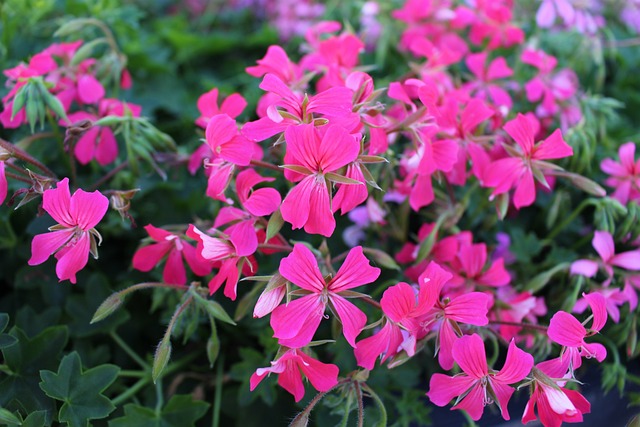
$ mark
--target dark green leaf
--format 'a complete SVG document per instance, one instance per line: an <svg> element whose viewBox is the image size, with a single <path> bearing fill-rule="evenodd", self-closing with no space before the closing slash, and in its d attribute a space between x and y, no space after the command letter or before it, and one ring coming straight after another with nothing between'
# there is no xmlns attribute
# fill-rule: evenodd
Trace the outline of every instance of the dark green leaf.
<svg viewBox="0 0 640 427"><path fill-rule="evenodd" d="M40 387L48 396L64 402L59 411L58 419L72 427L84 427L89 425L89 420L106 418L115 408L109 399L101 393L114 382L120 369L114 365L103 365L83 371L80 357L76 351L64 357L61 362L57 373L45 370L39 372L42 379Z"/></svg>
<svg viewBox="0 0 640 427"><path fill-rule="evenodd" d="M109 422L109 427L131 427L135 426L156 427L194 427L196 421L204 415L209 407L208 403L200 401L194 401L190 395L174 395L163 409L158 414L153 409L133 404L126 405L124 409L124 416L120 417Z"/></svg>

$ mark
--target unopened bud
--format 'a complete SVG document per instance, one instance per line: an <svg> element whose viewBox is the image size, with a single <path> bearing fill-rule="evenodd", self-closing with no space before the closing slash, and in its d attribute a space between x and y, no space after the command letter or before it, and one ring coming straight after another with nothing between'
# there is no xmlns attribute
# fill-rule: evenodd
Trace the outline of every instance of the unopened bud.
<svg viewBox="0 0 640 427"><path fill-rule="evenodd" d="M132 190L118 191L113 191L110 197L111 205L113 209L117 211L121 216L123 220L128 219L135 228L135 222L129 211L131 205L130 201L140 189L130 189Z"/></svg>

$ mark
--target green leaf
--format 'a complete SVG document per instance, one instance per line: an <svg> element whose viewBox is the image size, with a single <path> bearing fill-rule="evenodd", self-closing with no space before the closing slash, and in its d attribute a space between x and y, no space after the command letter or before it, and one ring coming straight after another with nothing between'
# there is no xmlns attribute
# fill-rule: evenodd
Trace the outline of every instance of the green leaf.
<svg viewBox="0 0 640 427"><path fill-rule="evenodd" d="M271 216L267 225L265 243L278 234L284 223L281 213L279 208Z"/></svg>
<svg viewBox="0 0 640 427"><path fill-rule="evenodd" d="M201 296L197 291L191 290L190 292L194 297L199 306L201 307L211 316L226 323L233 325L237 325L229 315L228 315L224 309L218 302L211 300L206 299Z"/></svg>
<svg viewBox="0 0 640 427"><path fill-rule="evenodd" d="M46 411L36 411L29 414L24 420L21 425L21 427L44 427L46 424Z"/></svg>
<svg viewBox="0 0 640 427"><path fill-rule="evenodd" d="M0 348L7 347L16 343L17 339L11 335L2 333L6 328L8 324L9 320L9 315L6 313L0 313Z"/></svg>
<svg viewBox="0 0 640 427"><path fill-rule="evenodd" d="M28 413L43 409L47 416L47 421L50 423L56 403L48 398L39 386L40 378L39 373L41 369L55 369L59 360L58 356L67 343L68 333L66 326L56 326L45 329L31 340L21 329L16 327L12 328L10 334L17 339L17 344L1 349L7 367L15 374L7 376L0 381L0 406L9 407L15 402L18 407Z"/></svg>
<svg viewBox="0 0 640 427"><path fill-rule="evenodd" d="M6 424L9 425L21 425L22 423L18 417L12 412L4 408L0 408L0 423Z"/></svg>
<svg viewBox="0 0 640 427"><path fill-rule="evenodd" d="M204 415L209 407L208 403L200 401L194 401L190 395L174 395L163 409L158 413L153 409L133 404L129 404L124 407L124 416L115 419L109 422L109 427L130 427L134 426L157 427L194 427L196 421Z"/></svg>
<svg viewBox="0 0 640 427"><path fill-rule="evenodd" d="M399 266L392 257L385 252L377 249L369 248L364 247L363 250L364 253L372 257L377 264L389 269L393 269L400 270Z"/></svg>
<svg viewBox="0 0 640 427"><path fill-rule="evenodd" d="M40 387L48 396L64 402L59 411L58 419L72 427L84 427L89 425L89 420L106 418L115 408L109 399L101 393L115 381L120 370L116 365L103 365L83 371L80 357L76 351L64 357L61 362L57 373L45 370L39 372L42 379Z"/></svg>

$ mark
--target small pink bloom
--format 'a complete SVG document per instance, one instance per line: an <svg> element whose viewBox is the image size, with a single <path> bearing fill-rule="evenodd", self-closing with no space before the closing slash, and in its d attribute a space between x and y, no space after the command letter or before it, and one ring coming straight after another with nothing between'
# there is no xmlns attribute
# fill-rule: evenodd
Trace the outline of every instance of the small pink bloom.
<svg viewBox="0 0 640 427"><path fill-rule="evenodd" d="M592 241L592 245L600 256L601 262L585 259L578 260L572 263L570 273L583 275L587 277L594 277L601 266L607 274L607 279L603 285L608 286L613 277L613 266L618 267L623 269L635 271L640 270L640 250L629 251L617 254L615 252L615 247L613 238L611 234L605 231L595 231Z"/></svg>
<svg viewBox="0 0 640 427"><path fill-rule="evenodd" d="M349 134L342 127L328 125L320 132L312 124L289 127L285 133L287 144L286 163L297 166L300 173L296 172L289 179L300 182L292 188L283 201L281 211L283 219L292 224L293 229L303 228L308 234L319 234L328 237L332 235L335 229L335 221L331 204L330 184L327 179L326 174L335 172L355 160L358 156L360 149L360 143L354 136Z"/></svg>
<svg viewBox="0 0 640 427"><path fill-rule="evenodd" d="M8 191L8 183L5 174L5 161L1 160L0 161L0 205L3 203L7 195Z"/></svg>
<svg viewBox="0 0 640 427"><path fill-rule="evenodd" d="M200 96L197 102L197 107L201 114L201 116L196 119L196 124L202 128L206 128L208 122L211 117L221 114L226 114L233 119L237 118L243 111L247 104L246 100L240 95L236 93L230 95L218 106L218 88L213 88L213 89Z"/></svg>
<svg viewBox="0 0 640 427"><path fill-rule="evenodd" d="M46 190L43 195L43 208L60 224L50 227L50 233L36 235L32 242L32 255L27 264L34 266L43 263L53 254L58 261L56 267L56 273L60 281L69 280L76 284L76 274L86 266L90 251L97 260L97 246L101 240L100 235L94 228L104 216L109 206L109 200L98 191L89 193L79 189L70 196L68 177L57 183L57 188Z"/></svg>
<svg viewBox="0 0 640 427"><path fill-rule="evenodd" d="M371 266L360 246L351 249L347 257L335 276L327 282L321 273L313 253L304 245L296 244L291 254L281 261L279 271L284 278L308 292L305 296L280 306L273 311L271 318L271 325L274 330L274 337L278 338L281 345L299 348L308 344L312 339L323 317L327 305L336 314L342 323L344 336L352 347L355 347L355 339L366 323L366 317L363 312L341 295L342 292L375 281L380 274L380 269Z"/></svg>
<svg viewBox="0 0 640 427"><path fill-rule="evenodd" d="M278 384L294 396L296 402L300 401L304 396L305 390L302 380L301 371L317 391L322 392L328 391L337 384L337 377L339 373L339 368L332 364L325 364L311 357L299 349L292 348L286 351L276 360L271 362L272 366L267 368L260 368L251 376L250 383L250 390L253 391L266 376L271 373L278 374Z"/></svg>
<svg viewBox="0 0 640 427"><path fill-rule="evenodd" d="M562 354L568 365L570 372L580 367L582 362L582 357L595 358L600 362L604 360L607 354L605 347L601 344L597 343L586 343L585 338L591 336L600 331L606 322L607 316L605 297L598 293L592 293L590 294L583 294L592 310L593 314L593 322L589 331L572 315L563 311L559 311L551 318L548 330L548 335L549 339L563 346Z"/></svg>
<svg viewBox="0 0 640 427"><path fill-rule="evenodd" d="M193 272L198 276L205 276L211 273L211 267L208 262L199 256L193 246L185 241L180 236L154 226L149 224L144 228L155 243L140 248L134 255L132 263L134 268L141 271L146 272L150 271L158 265L162 259L166 257L166 263L163 272L163 281L168 284L185 285L187 280L186 273L183 262L183 257Z"/></svg>
<svg viewBox="0 0 640 427"><path fill-rule="evenodd" d="M503 158L492 163L485 173L483 185L489 187L495 187L492 196L496 196L515 188L514 203L517 209L530 205L534 202L536 197L534 179L535 174L542 175L549 169L543 160L558 159L573 155L573 149L563 140L560 130L556 130L546 139L536 144L534 139L539 129L539 122L533 117L519 114L516 118L506 123L503 129L517 142L520 152L511 157ZM548 186L545 180L542 185Z"/></svg>
<svg viewBox="0 0 640 427"><path fill-rule="evenodd" d="M510 419L507 407L508 402L515 389L509 385L519 382L529 374L533 365L533 357L516 346L514 340L510 343L503 369L497 372L488 369L484 344L482 338L476 334L464 336L457 340L453 346L453 358L464 373L452 377L437 373L431 376L429 391L427 395L433 403L439 406L445 406L456 396L460 396L459 401L452 409L464 409L474 421L480 420L485 405L493 402L497 403L505 420Z"/></svg>
<svg viewBox="0 0 640 427"><path fill-rule="evenodd" d="M620 162L617 162L611 158L607 158L602 161L600 165L601 170L611 176L605 180L605 184L615 189L612 197L626 205L630 201L640 201L640 159L635 161L635 153L636 145L632 142L628 142L620 146L618 153Z"/></svg>
<svg viewBox="0 0 640 427"><path fill-rule="evenodd" d="M556 369L549 369L544 364L540 364L533 368L533 380L532 387L533 391L524 411L522 419L523 425L536 420L535 410L536 406L540 421L544 427L560 427L563 422L576 423L584 421L582 415L590 412L590 404L579 392L563 388L564 381L559 381L564 374Z"/></svg>

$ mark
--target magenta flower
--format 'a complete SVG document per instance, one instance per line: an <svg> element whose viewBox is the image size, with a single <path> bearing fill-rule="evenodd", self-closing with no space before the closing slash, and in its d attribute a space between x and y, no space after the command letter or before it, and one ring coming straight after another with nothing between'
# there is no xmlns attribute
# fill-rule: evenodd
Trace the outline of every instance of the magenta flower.
<svg viewBox="0 0 640 427"><path fill-rule="evenodd" d="M533 357L516 346L514 340L510 343L503 369L497 372L488 369L484 344L482 338L476 334L461 337L453 346L453 358L464 373L452 377L437 373L432 376L430 382L430 389L427 395L433 403L439 406L446 406L454 397L459 396L457 403L451 409L464 409L474 421L480 420L485 406L493 402L497 403L505 420L510 420L507 406L509 400L515 389L509 385L523 380L530 372L533 366Z"/></svg>
<svg viewBox="0 0 640 427"><path fill-rule="evenodd" d="M140 248L134 255L132 263L134 268L141 271L146 272L150 271L158 265L162 259L166 257L166 263L163 272L163 281L168 284L185 285L187 280L185 268L183 262L183 257L193 272L198 276L207 276L211 271L211 267L208 262L198 255L195 248L178 235L169 232L149 224L144 228L155 243Z"/></svg>
<svg viewBox="0 0 640 427"><path fill-rule="evenodd" d="M7 195L8 191L8 184L5 173L5 160L0 159L0 205L3 203Z"/></svg>
<svg viewBox="0 0 640 427"><path fill-rule="evenodd" d="M513 76L513 70L508 66L504 57L498 57L487 64L488 52L482 52L468 55L465 61L466 65L474 75L476 79L469 82L464 87L472 93L476 97L482 100L490 101L498 107L506 107L507 111L512 107L512 101L511 97L506 90L496 83L496 80Z"/></svg>
<svg viewBox="0 0 640 427"><path fill-rule="evenodd" d="M640 160L635 161L635 153L636 145L631 141L620 146L618 153L620 162L617 162L611 158L607 158L602 161L600 167L603 172L607 173L610 177L606 179L605 184L616 189L611 196L626 205L630 201L640 201Z"/></svg>
<svg viewBox="0 0 640 427"><path fill-rule="evenodd" d="M278 338L281 345L297 348L307 345L312 339L323 317L327 305L336 314L342 323L344 336L352 347L356 346L355 339L366 324L366 315L354 305L345 299L348 290L375 281L380 274L380 268L371 267L360 246L351 249L336 275L327 282L321 273L313 253L304 245L296 244L291 254L281 261L279 271L282 276L305 291L305 296L278 307L272 312L271 325L274 330L274 337Z"/></svg>
<svg viewBox="0 0 640 427"><path fill-rule="evenodd" d="M372 336L359 341L354 352L358 365L370 370L374 367L376 359L381 357L381 364L399 352L401 344L409 356L414 356L416 343L421 327L420 323L423 316L430 311L439 295L432 291L432 287L440 288L451 278L451 274L443 269L435 262L431 262L421 277L419 290L417 293L408 283L401 282L385 290L380 303L385 317L385 323L382 329Z"/></svg>
<svg viewBox="0 0 640 427"><path fill-rule="evenodd" d="M597 261L585 259L577 260L571 264L570 273L583 275L587 277L594 277L601 266L607 274L607 280L602 284L607 287L613 277L613 267L619 267L628 270L640 271L640 250L629 251L617 254L615 252L615 247L612 235L606 231L595 231L592 244L596 251L601 256L601 261Z"/></svg>
<svg viewBox="0 0 640 427"><path fill-rule="evenodd" d="M495 187L492 196L496 196L505 193L515 187L514 204L517 209L530 205L535 201L536 195L534 176L541 180L545 173L550 167L545 160L558 159L573 155L573 149L564 141L560 130L556 130L545 140L535 143L535 137L538 132L539 124L535 117L519 114L516 118L506 123L504 129L515 141L519 145L520 151L508 147L511 157L500 159L492 163L485 172L483 185L489 187ZM540 183L547 187L549 186L545 181Z"/></svg>
<svg viewBox="0 0 640 427"><path fill-rule="evenodd" d="M606 303L602 294L596 293L591 293L584 296L592 310L593 314L593 320L591 328L589 330L572 315L563 311L559 311L551 318L548 330L548 335L549 339L563 346L562 355L564 359L563 366L567 366L570 372L580 367L582 362L582 357L595 358L600 362L604 360L607 354L605 347L599 343L586 343L584 339L599 332L605 325L607 318Z"/></svg>
<svg viewBox="0 0 640 427"><path fill-rule="evenodd" d="M320 131L311 124L289 127L285 133L285 138L287 142L287 152L285 158L286 165L295 168L290 179L299 182L286 196L281 206L281 211L283 219L291 224L293 229L303 228L309 234L320 234L329 238L333 233L336 226L332 208L330 184L328 183L339 169L356 160L360 150L360 143L354 136L347 133L342 127L329 125ZM361 183L348 185L365 185Z"/></svg>
<svg viewBox="0 0 640 427"><path fill-rule="evenodd" d="M76 143L74 147L74 154L80 163L84 165L89 163L94 157L100 165L104 166L116 160L118 152L118 148L116 138L110 127L106 126L93 126L84 133ZM130 114L134 117L139 117L141 112L141 107L137 105L126 103L116 99L102 99L99 104L98 111L98 116L84 111L79 111L68 115L69 123L75 123L82 120L87 120L96 121L103 117L112 116L124 117L126 114Z"/></svg>
<svg viewBox="0 0 640 427"><path fill-rule="evenodd" d="M536 405L540 421L544 427L560 427L563 422L576 423L583 421L583 414L590 413L590 403L577 391L563 388L565 381L558 381L564 376L564 372L554 369L552 365L542 363L533 368L532 374L533 379L531 396L525 408L522 418L522 423L526 424L537 419L535 412Z"/></svg>
<svg viewBox="0 0 640 427"><path fill-rule="evenodd" d="M278 384L294 396L296 403L304 397L305 391L302 380L301 371L311 383L315 389L321 392L326 392L333 388L337 383L337 377L340 369L335 365L322 363L311 357L299 349L289 349L272 363L271 367L257 369L250 379L250 390L253 391L266 376L271 373L278 374Z"/></svg>
<svg viewBox="0 0 640 427"><path fill-rule="evenodd" d="M90 252L97 259L97 247L101 241L101 236L94 228L104 216L109 206L109 200L97 190L91 193L78 189L70 196L68 177L57 183L57 188L46 190L43 195L43 208L60 224L50 227L50 233L36 235L32 242L32 257L28 260L28 265L37 265L43 263L53 254L58 261L56 267L56 273L60 281L69 280L76 284L76 273L83 269L87 263Z"/></svg>

